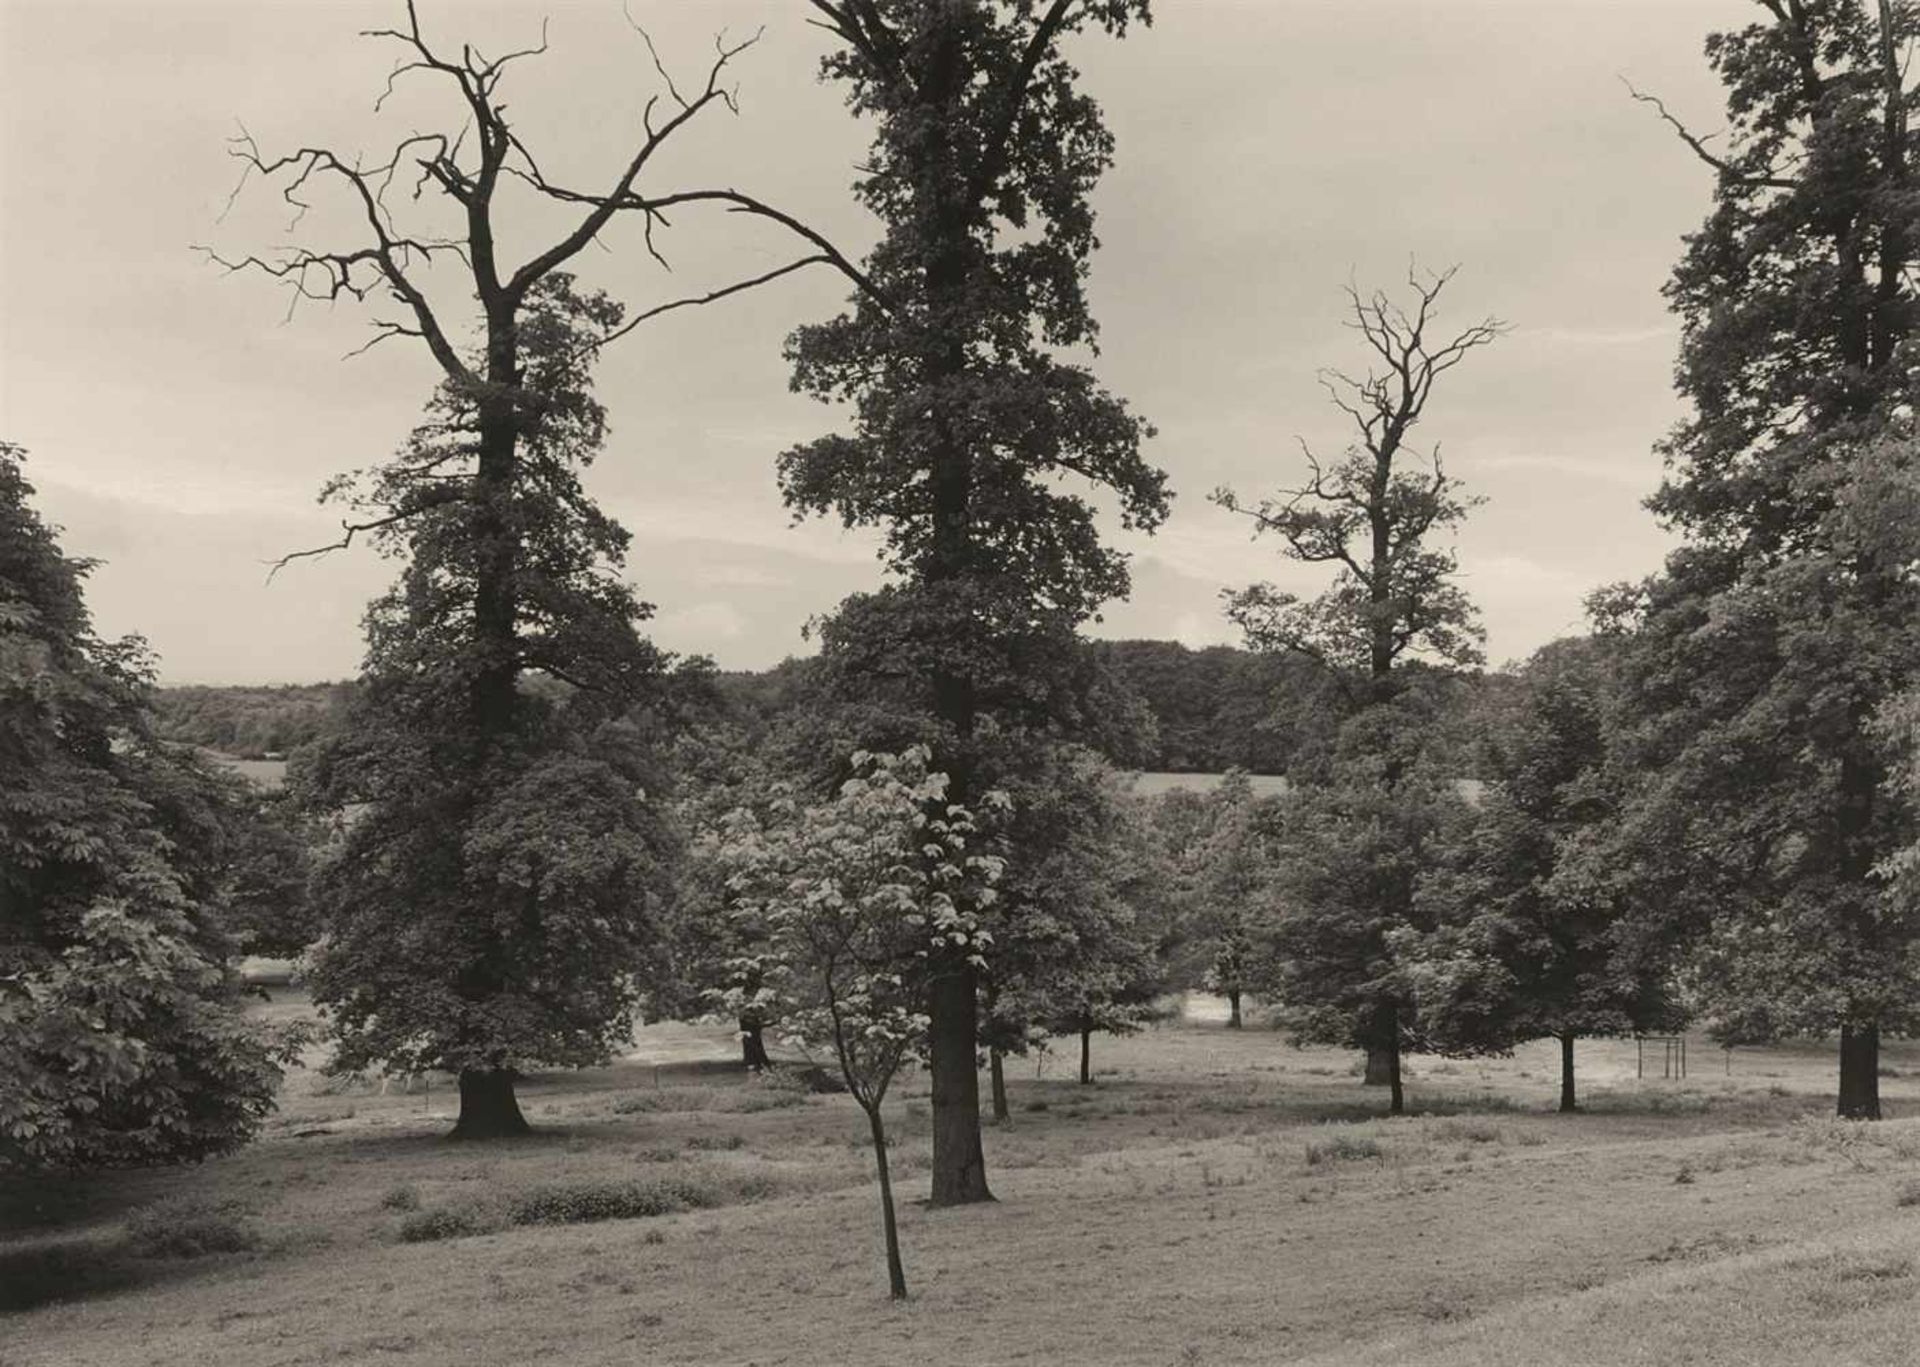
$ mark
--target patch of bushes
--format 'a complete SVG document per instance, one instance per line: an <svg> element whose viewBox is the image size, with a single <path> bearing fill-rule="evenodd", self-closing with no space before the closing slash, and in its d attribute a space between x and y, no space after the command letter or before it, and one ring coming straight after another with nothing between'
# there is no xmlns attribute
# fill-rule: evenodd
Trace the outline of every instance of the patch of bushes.
<svg viewBox="0 0 1920 1367"><path fill-rule="evenodd" d="M259 1233L246 1219L244 1209L233 1202L212 1203L193 1198L175 1198L134 1211L126 1220L127 1246L137 1257L184 1259L254 1250L262 1243Z"/></svg>
<svg viewBox="0 0 1920 1367"><path fill-rule="evenodd" d="M648 1091L633 1092L615 1099L612 1109L617 1114L700 1112L729 1113L753 1113L806 1105L812 1092L804 1081L795 1081L777 1070L768 1069L757 1077L737 1085L695 1085L664 1087Z"/></svg>
<svg viewBox="0 0 1920 1367"><path fill-rule="evenodd" d="M399 1239L409 1243L435 1241L497 1232L508 1226L507 1213L490 1202L476 1201L458 1205L437 1207L415 1211L407 1216L399 1225Z"/></svg>
<svg viewBox="0 0 1920 1367"><path fill-rule="evenodd" d="M412 1184L402 1182L388 1189L381 1198L380 1204L383 1209L402 1212L414 1211L420 1208L420 1198L417 1190Z"/></svg>
<svg viewBox="0 0 1920 1367"><path fill-rule="evenodd" d="M512 1226L579 1224L610 1220L647 1218L763 1199L777 1191L777 1183L763 1174L712 1177L680 1176L639 1180L584 1179L546 1184L514 1195L416 1211L400 1223L399 1236L403 1242L425 1242L498 1232Z"/></svg>
<svg viewBox="0 0 1920 1367"><path fill-rule="evenodd" d="M1895 1191L1895 1206L1901 1208L1920 1207L1920 1178L1910 1178L1901 1184Z"/></svg>
<svg viewBox="0 0 1920 1367"><path fill-rule="evenodd" d="M664 1178L626 1181L586 1180L551 1184L528 1191L510 1202L507 1215L512 1224L573 1224L615 1219L645 1218L722 1204L721 1194L708 1185L690 1179Z"/></svg>

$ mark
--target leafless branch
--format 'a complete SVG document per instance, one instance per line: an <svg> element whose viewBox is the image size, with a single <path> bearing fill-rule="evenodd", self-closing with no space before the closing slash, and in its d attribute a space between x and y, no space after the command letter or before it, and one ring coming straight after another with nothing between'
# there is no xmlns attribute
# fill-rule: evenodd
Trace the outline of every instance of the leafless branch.
<svg viewBox="0 0 1920 1367"><path fill-rule="evenodd" d="M1639 91L1623 74L1620 79L1632 99L1654 108L1661 120L1671 127L1683 143L1702 161L1722 176L1737 183L1770 188L1790 189L1797 188L1798 182L1772 173L1756 174L1742 170L1724 158L1713 153L1706 144L1706 138L1694 133L1670 111L1659 97Z"/></svg>

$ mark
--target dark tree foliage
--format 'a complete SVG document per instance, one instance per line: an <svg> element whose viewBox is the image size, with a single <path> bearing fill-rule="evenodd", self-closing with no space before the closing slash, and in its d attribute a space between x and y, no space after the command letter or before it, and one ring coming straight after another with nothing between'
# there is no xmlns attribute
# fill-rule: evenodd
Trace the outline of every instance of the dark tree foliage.
<svg viewBox="0 0 1920 1367"><path fill-rule="evenodd" d="M232 946L221 919L229 790L220 776L152 738L150 659L139 640L104 641L94 635L82 594L89 563L62 555L54 531L32 510L19 447L0 442L0 1080L0 1169L50 1170L199 1160L235 1148L252 1135L270 1106L291 1041L255 1029L241 1019L240 984L226 966Z"/></svg>
<svg viewBox="0 0 1920 1367"><path fill-rule="evenodd" d="M1382 1061L1392 1114L1405 1110L1401 1052L1433 1046L1418 1011L1417 950L1436 929L1434 909L1417 896L1422 880L1441 864L1441 852L1469 815L1455 781L1423 755L1422 734L1432 722L1419 691L1409 690L1392 704L1371 706L1343 727L1330 781L1301 787L1286 804L1275 856L1273 888L1255 920L1248 987L1273 1005L1276 1017L1297 1039L1357 1046Z"/></svg>
<svg viewBox="0 0 1920 1367"><path fill-rule="evenodd" d="M984 987L982 1034L992 1057L995 1119L1008 1120L1001 1056L1025 1053L1054 1034L1079 1037L1083 1081L1091 1081L1090 1037L1094 1032L1129 1033L1153 1017L1155 1000L1166 990L1165 953L1172 931L1167 870L1147 829L1143 806L1126 791L1123 779L1091 751L1071 744L1049 744L1003 788L1011 805L997 833L1007 858L998 905L986 923L994 937Z"/></svg>
<svg viewBox="0 0 1920 1367"><path fill-rule="evenodd" d="M1111 161L1113 142L1063 50L1063 41L1090 28L1119 34L1148 11L1146 0L811 0L838 47L823 63L823 76L844 86L853 113L872 120L875 136L854 192L879 220L882 236L865 263L870 284L838 318L798 329L787 344L796 389L851 408L851 430L791 449L779 461L783 491L794 509L885 529L887 562L901 580L856 608L912 650L894 658L923 680L931 698L936 760L965 804L987 778L971 742L1005 682L1048 679L1033 664L1069 658L1073 629L1128 584L1123 556L1099 544L1092 504L1070 484L1117 498L1124 524L1152 528L1166 515L1165 477L1139 457L1146 426L1061 352L1096 341L1083 287L1095 239L1089 191ZM932 1198L936 1206L990 1199L979 1137L975 974L958 958L930 989L934 1139Z"/></svg>
<svg viewBox="0 0 1920 1367"><path fill-rule="evenodd" d="M1913 97L1904 80L1916 23L1912 7L1888 0L1768 0L1758 23L1708 40L1708 58L1726 85L1730 135L1721 153L1659 109L1716 174L1715 207L1677 266L1667 294L1684 327L1677 384L1693 411L1666 442L1667 480L1649 506L1687 538L1661 577L1599 604L1608 621L1638 628L1626 678L1631 712L1647 719L1631 739L1633 767L1652 775L1625 829L1658 844L1624 850L1619 864L1676 896L1660 899L1711 929L1703 1003L1730 1035L1840 1032L1840 1114L1878 1117L1877 1055L1880 1033L1911 1027L1913 916L1893 905L1875 870L1913 831L1914 806L1889 778L1870 720L1919 668L1920 597L1906 563L1860 532L1853 495L1871 464L1912 439L1916 200L1909 142Z"/></svg>
<svg viewBox="0 0 1920 1367"><path fill-rule="evenodd" d="M1156 743L1140 767L1161 771L1219 773L1236 768L1259 774L1287 774L1299 763L1310 763L1331 718L1342 709L1326 673L1309 661L1291 655L1218 646L1195 650L1173 641L1124 640L1095 642L1094 647L1121 680L1142 698L1155 723Z"/></svg>
<svg viewBox="0 0 1920 1367"><path fill-rule="evenodd" d="M339 1031L335 1068L451 1069L461 1077L460 1136L522 1131L513 1078L532 1065L597 1063L627 1031L644 961L667 895L673 839L658 743L640 718L665 689L666 657L635 632L648 610L619 575L629 536L591 502L579 480L603 440L606 415L589 390L590 337L619 322L619 307L555 272L531 292L519 325L523 381L514 389L514 460L505 483L487 469L474 395L447 383L401 454L349 486L361 509L414 507L422 480L439 492L433 505L376 532L385 550L406 560L398 585L368 609L366 670L343 733L303 753L295 781L316 809L353 814L318 870L315 895L327 931L315 954L312 987ZM513 549L512 609L505 641L486 624L491 563L503 534ZM499 700L485 686L502 669L515 686ZM522 686L540 675L557 686Z"/></svg>
<svg viewBox="0 0 1920 1367"><path fill-rule="evenodd" d="M1578 1038L1677 1028L1683 1019L1672 991L1672 951L1656 919L1594 874L1592 853L1610 843L1620 788L1607 764L1614 705L1609 643L1589 639L1559 641L1538 652L1484 716L1481 774L1487 785L1472 817L1415 892L1435 931L1403 946L1412 963L1418 1016L1430 1045L1445 1054L1500 1053L1523 1041L1550 1035L1562 1045L1561 1110L1577 1109L1573 1045Z"/></svg>

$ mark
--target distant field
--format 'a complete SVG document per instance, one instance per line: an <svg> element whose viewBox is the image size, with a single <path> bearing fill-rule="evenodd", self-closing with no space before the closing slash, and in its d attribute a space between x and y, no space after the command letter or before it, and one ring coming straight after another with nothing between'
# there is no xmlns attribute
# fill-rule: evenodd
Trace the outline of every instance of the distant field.
<svg viewBox="0 0 1920 1367"><path fill-rule="evenodd" d="M283 760L264 760L242 759L227 755L209 752L217 762L231 769L264 788L279 789L285 782L287 763Z"/></svg>
<svg viewBox="0 0 1920 1367"><path fill-rule="evenodd" d="M1134 791L1141 796L1156 796L1178 789L1204 794L1217 788L1225 776L1219 773L1184 773L1145 771L1131 775ZM1249 775L1249 781L1255 796L1280 795L1290 791L1289 781L1283 775Z"/></svg>
<svg viewBox="0 0 1920 1367"><path fill-rule="evenodd" d="M1634 1363L1734 1367L1915 1362L1920 1281L1920 1119L1860 1128L1829 1121L1833 1063L1826 1048L1718 1051L1697 1040L1691 1079L1635 1081L1632 1043L1581 1044L1590 1114L1556 1116L1552 1045L1493 1061L1410 1060L1412 1118L1385 1120L1379 1091L1358 1085L1353 1056L1190 1019L1126 1040L1095 1039L1096 1086L1077 1086L1066 1054L1012 1067L1013 1125L986 1134L996 1205L933 1213L923 1207L929 1118L923 1077L892 1103L910 1302L887 1303L868 1153L852 1103L699 1071L732 1051L725 1031L668 1025L640 1031L637 1056L608 1069L533 1079L524 1099L539 1136L507 1145L458 1147L443 1139L454 1102L445 1078L408 1091L297 1074L262 1143L201 1167L1 1189L0 1294L16 1297L52 1261L72 1299L0 1319L0 1361L18 1367L374 1362L442 1367L526 1364L1238 1364L1500 1367ZM527 1225L443 1241L403 1243L400 1230L614 1178L702 1194L714 1207L593 1224ZM123 1222L156 1202L169 1220L220 1204L257 1239L253 1248L195 1258L127 1257ZM1920 1110L1920 1046L1887 1050L1889 1108L1905 1118Z"/></svg>

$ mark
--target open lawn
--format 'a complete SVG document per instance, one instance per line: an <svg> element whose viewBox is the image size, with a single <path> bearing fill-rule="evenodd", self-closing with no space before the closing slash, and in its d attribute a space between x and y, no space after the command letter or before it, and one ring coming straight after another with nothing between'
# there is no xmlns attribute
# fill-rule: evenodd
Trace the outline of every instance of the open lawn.
<svg viewBox="0 0 1920 1367"><path fill-rule="evenodd" d="M1204 1012L1129 1040L1095 1039L1096 1086L1076 1085L1067 1054L1011 1067L1014 1124L987 1135L996 1205L935 1212L909 1201L901 1220L911 1301L888 1303L865 1125L851 1101L710 1070L725 1038L677 1026L640 1031L639 1055L608 1069L534 1079L522 1094L537 1137L483 1147L448 1143L451 1091L345 1086L301 1072L261 1142L202 1167L0 1188L0 1362L12 1367L204 1364L782 1363L1743 1364L1920 1363L1920 1118L1860 1127L1830 1121L1833 1057L1828 1049L1739 1050L1731 1059L1696 1039L1689 1080L1635 1082L1631 1042L1581 1045L1586 1115L1555 1116L1556 1045L1485 1063L1412 1059L1411 1118L1385 1121L1381 1091L1359 1086L1352 1054L1290 1047L1270 1032L1229 1032ZM923 1193L929 1123L922 1077L891 1105L903 1195ZM1920 1046L1893 1045L1883 1089L1894 1116L1920 1115Z"/></svg>

